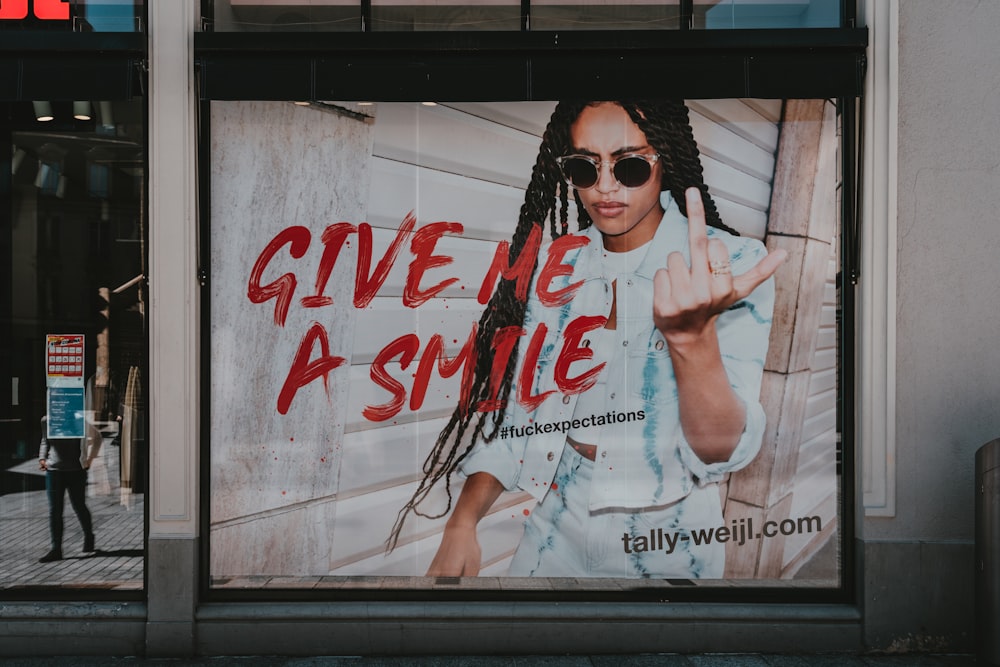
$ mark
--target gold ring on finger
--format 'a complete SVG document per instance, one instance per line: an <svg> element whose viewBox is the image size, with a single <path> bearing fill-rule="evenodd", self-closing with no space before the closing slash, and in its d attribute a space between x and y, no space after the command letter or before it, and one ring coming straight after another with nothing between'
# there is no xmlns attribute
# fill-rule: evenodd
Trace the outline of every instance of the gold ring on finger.
<svg viewBox="0 0 1000 667"><path fill-rule="evenodd" d="M709 268L713 276L717 276L729 274L731 273L731 264L726 260L725 262L710 262Z"/></svg>

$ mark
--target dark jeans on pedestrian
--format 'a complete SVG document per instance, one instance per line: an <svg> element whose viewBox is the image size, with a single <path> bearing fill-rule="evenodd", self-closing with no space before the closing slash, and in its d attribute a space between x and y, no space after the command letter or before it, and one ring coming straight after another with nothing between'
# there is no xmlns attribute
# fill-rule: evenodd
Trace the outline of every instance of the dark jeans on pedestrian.
<svg viewBox="0 0 1000 667"><path fill-rule="evenodd" d="M50 470L46 474L46 487L50 510L50 531L53 551L61 551L64 526L63 518L65 496L68 492L71 505L79 520L85 536L93 536L92 523L92 518L85 502L87 479L87 470L57 471Z"/></svg>

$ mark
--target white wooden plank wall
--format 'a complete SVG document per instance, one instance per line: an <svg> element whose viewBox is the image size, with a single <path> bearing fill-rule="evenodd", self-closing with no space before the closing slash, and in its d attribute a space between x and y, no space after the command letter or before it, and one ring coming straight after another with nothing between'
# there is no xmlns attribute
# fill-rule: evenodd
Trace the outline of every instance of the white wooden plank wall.
<svg viewBox="0 0 1000 667"><path fill-rule="evenodd" d="M818 516L822 518L822 537L815 534L795 534L787 537L784 550L782 576L790 577L831 539L836 539L838 532L837 502L839 483L836 467L837 427L837 299L836 276L839 264L839 226L832 242L819 331L812 363L807 405L794 486L790 518ZM838 206L840 181L837 169L837 121L834 104L828 102L824 122L823 144L819 156L818 178L836 182L834 196L815 201L813 206ZM836 562L829 562L820 569L830 573L837 572ZM839 554L831 553L831 558L839 558Z"/></svg>
<svg viewBox="0 0 1000 667"><path fill-rule="evenodd" d="M407 245L372 305L358 313L336 515L329 572L338 575L422 575L433 556L445 520L410 519L394 553L384 555L384 543L396 514L413 492L421 465L456 402L459 378L433 378L422 408L414 413L406 407L390 421L372 422L362 418L363 407L388 401L390 394L370 381L370 365L378 351L398 336L415 331L423 349L433 333L443 334L449 356L456 355L482 310L475 298L497 241L510 239L552 103L467 103L428 107L414 104L379 104L376 113L368 220L373 226L374 264L392 240L403 216L414 209L419 226L436 221L455 221L464 224L464 234L439 241L436 253L455 258L453 264L428 271L421 284L425 287L455 276L460 281L415 311L403 307L401 300L409 256ZM715 100L690 102L692 123L703 157L706 179L725 222L747 236L764 237L781 108L779 100ZM519 537L525 511L533 505L524 493L502 498L480 526L485 575L503 575ZM392 363L385 369L409 389L417 359L405 370ZM438 490L431 505L444 509L444 490ZM461 484L456 480L452 492L456 498Z"/></svg>
<svg viewBox="0 0 1000 667"><path fill-rule="evenodd" d="M413 209L419 226L438 221L460 222L464 227L462 235L439 240L434 254L452 256L454 263L428 271L420 284L425 287L456 276L459 281L416 310L404 307L401 298L407 273L408 250L404 250L377 297L367 309L358 313L340 482L338 514L330 560L330 574L349 575L379 574L409 576L427 571L445 521L410 517L395 551L387 556L383 548L399 509L411 496L424 460L457 402L460 377L442 379L434 372L422 409L412 412L408 405L393 419L375 423L362 417L364 406L385 403L390 394L370 380L371 361L388 342L405 333L417 333L422 351L434 333L444 336L447 356L454 356L466 341L483 308L475 299L498 241L510 239L539 144L552 104L523 104L427 106L406 104L380 104L377 108L368 221L373 225L374 258L378 258L395 236L401 219ZM509 558L519 539L524 508L509 509L511 503L531 506L525 494L512 494L500 501L480 525L485 564ZM410 390L417 357L406 370L392 363L385 369ZM441 513L447 505L443 488L438 488L424 509ZM455 498L462 481L455 479L451 488Z"/></svg>

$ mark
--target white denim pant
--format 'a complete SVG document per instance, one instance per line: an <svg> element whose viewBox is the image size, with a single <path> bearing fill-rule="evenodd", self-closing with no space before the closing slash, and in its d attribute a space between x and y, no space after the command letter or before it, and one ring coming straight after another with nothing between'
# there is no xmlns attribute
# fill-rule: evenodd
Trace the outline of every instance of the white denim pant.
<svg viewBox="0 0 1000 667"><path fill-rule="evenodd" d="M594 463L583 457L567 444L564 450L549 492L531 513L525 524L523 535L509 568L508 576L653 578L708 579L722 577L725 557L724 544L715 542L697 545L690 535L693 530L718 528L723 522L718 485L710 484L669 505L645 508L608 508L592 511L587 508Z"/></svg>

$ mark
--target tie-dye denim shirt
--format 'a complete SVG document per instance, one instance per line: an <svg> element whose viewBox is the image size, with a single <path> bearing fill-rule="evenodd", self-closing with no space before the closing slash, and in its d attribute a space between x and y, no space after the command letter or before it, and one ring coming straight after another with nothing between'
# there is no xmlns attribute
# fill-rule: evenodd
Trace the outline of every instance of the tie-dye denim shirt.
<svg viewBox="0 0 1000 667"><path fill-rule="evenodd" d="M565 425L573 421L577 394L563 395L556 385L553 368L562 348L566 325L582 315L609 315L612 303L612 289L616 289L616 327L611 358L573 362L569 376L578 376L602 361L608 363L604 405L606 410L595 462L588 507L651 507L674 502L686 496L695 486L718 482L725 474L746 466L759 451L766 421L759 397L774 302L773 277L719 316L716 326L723 363L732 387L746 406L746 422L740 439L729 460L705 465L687 443L680 425L677 386L666 342L652 322L653 277L657 269L665 267L668 254L679 250L689 262L687 221L670 198L664 197L665 214L636 273L619 277L616 284L604 276L601 235L594 225L582 233L590 243L566 254L563 262L573 266L572 274L555 278L549 287L550 293L577 281L584 281L571 302L559 307L543 307L531 289L515 384L531 334L541 322L548 327L531 390L534 395L556 390L530 414L515 400L516 384L507 405L500 435L488 442L478 441L461 465L462 473L489 472L508 490L523 489L541 501L549 488L566 441ZM762 243L709 227L708 237L721 239L728 246L734 276L746 272L767 254ZM539 266L545 262L546 247L539 256Z"/></svg>

